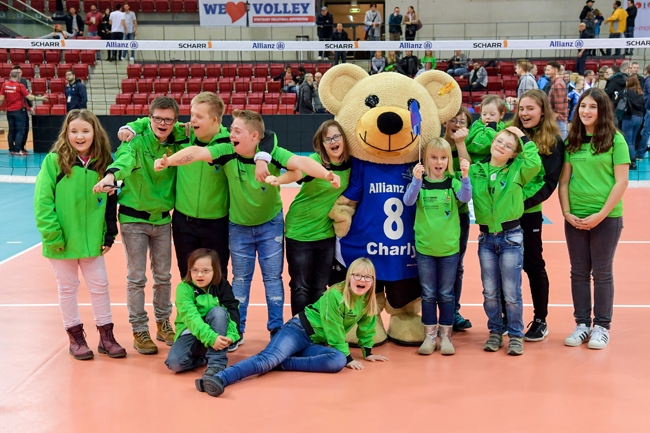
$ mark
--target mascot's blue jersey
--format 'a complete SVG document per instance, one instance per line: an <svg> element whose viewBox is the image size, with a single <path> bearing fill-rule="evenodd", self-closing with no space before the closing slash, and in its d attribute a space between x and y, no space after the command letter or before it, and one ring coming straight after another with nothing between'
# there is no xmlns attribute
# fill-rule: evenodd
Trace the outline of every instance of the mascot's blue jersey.
<svg viewBox="0 0 650 433"><path fill-rule="evenodd" d="M356 258L365 257L371 259L375 267L378 280L395 281L418 276L415 255L414 226L416 206L404 206L403 196L412 178L412 170L415 163L392 165L372 163L353 158L349 186L343 194L348 199L359 202L348 235L338 240L338 248L344 265L349 266Z"/></svg>

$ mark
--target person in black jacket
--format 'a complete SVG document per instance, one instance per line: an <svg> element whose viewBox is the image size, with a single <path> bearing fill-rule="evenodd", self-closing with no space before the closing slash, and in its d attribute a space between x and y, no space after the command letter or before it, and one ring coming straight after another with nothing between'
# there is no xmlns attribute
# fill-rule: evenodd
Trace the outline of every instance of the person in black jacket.
<svg viewBox="0 0 650 433"><path fill-rule="evenodd" d="M343 42L350 41L347 32L343 28L342 23L338 23L336 29L332 35L332 42ZM342 63L346 63L347 57L347 51L334 51L334 65L338 64L340 59Z"/></svg>
<svg viewBox="0 0 650 433"><path fill-rule="evenodd" d="M300 85L298 99L298 114L312 114L315 112L312 101L313 99L313 81L314 83L313 75L310 73L305 74L303 83Z"/></svg>
<svg viewBox="0 0 650 433"><path fill-rule="evenodd" d="M405 51L405 54L400 61L400 65L405 74L410 77L414 77L417 73L419 68L420 63L418 58L412 54L412 51Z"/></svg>
<svg viewBox="0 0 650 433"><path fill-rule="evenodd" d="M593 14L593 8L594 0L587 0L586 5L584 6L579 18L582 21L586 19L588 13L592 12Z"/></svg>
<svg viewBox="0 0 650 433"><path fill-rule="evenodd" d="M81 80L77 78L72 70L68 70L65 75L67 83L65 89L67 111L69 112L74 109L87 109L87 92L85 87Z"/></svg>
<svg viewBox="0 0 650 433"><path fill-rule="evenodd" d="M612 74L609 79L605 87L605 92L614 103L617 99L621 91L626 88L627 75L621 72L619 66L613 65L607 69Z"/></svg>
<svg viewBox="0 0 650 433"><path fill-rule="evenodd" d="M627 0L627 6L628 6L626 10L628 14L626 25L626 29L624 33L625 38L633 38L634 36L635 23L635 19L637 15L637 8L632 0ZM624 55L633 55L633 49L631 48L629 49L625 49Z"/></svg>
<svg viewBox="0 0 650 433"><path fill-rule="evenodd" d="M277 76L273 78L273 81L281 81L282 85L282 89L284 93L296 93L296 86L298 83L298 78L296 74L292 72L291 66L287 65L284 71ZM288 75L292 78L288 78L287 76Z"/></svg>
<svg viewBox="0 0 650 433"><path fill-rule="evenodd" d="M334 25L333 18L332 14L328 12L328 8L324 5L321 9L321 13L316 18L316 24L318 27L317 33L318 32L319 41L324 41L331 40L333 32ZM329 60L327 52L323 51L319 51L318 56L318 60L322 60L324 55L324 60Z"/></svg>
<svg viewBox="0 0 650 433"><path fill-rule="evenodd" d="M83 36L84 28L84 20L81 16L76 13L76 9L74 7L70 7L68 15L51 17L48 17L49 20L56 21L64 21L66 25L66 31L74 36Z"/></svg>
<svg viewBox="0 0 650 433"><path fill-rule="evenodd" d="M627 97L627 110L622 118L622 131L628 145L631 163L630 170L637 170L636 159L642 159L645 152L641 145L637 147L636 145L638 133L639 134L645 113L644 105L645 101L637 75L630 75L626 82L626 87L623 91L619 93L619 99L622 97ZM618 100L613 104L616 107Z"/></svg>

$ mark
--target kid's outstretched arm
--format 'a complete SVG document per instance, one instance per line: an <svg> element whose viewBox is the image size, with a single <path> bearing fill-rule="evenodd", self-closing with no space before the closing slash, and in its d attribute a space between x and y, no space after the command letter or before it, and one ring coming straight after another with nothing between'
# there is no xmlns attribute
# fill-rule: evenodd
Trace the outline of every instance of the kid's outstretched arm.
<svg viewBox="0 0 650 433"><path fill-rule="evenodd" d="M313 177L327 180L336 188L340 187L340 177L334 173L329 171L316 161L308 157L292 155L287 162L287 170L299 170Z"/></svg>
<svg viewBox="0 0 650 433"><path fill-rule="evenodd" d="M154 167L156 171L160 171L165 168L171 166L186 165L196 161L212 162L213 160L212 156L207 147L191 146L177 152L169 157L165 155L161 158L156 160Z"/></svg>

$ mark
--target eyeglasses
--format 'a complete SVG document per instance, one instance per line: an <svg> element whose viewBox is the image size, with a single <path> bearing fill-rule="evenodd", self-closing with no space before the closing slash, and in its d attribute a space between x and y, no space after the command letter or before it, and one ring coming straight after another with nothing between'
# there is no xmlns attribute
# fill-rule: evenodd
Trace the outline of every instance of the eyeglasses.
<svg viewBox="0 0 650 433"><path fill-rule="evenodd" d="M192 268L191 271L191 273L196 275L200 274L207 275L212 273L213 271L213 269L200 269Z"/></svg>
<svg viewBox="0 0 650 433"><path fill-rule="evenodd" d="M458 125L462 127L468 126L467 125L467 121L465 120L460 120L460 121L454 118L453 118L448 122L452 125Z"/></svg>
<svg viewBox="0 0 650 433"><path fill-rule="evenodd" d="M508 144L505 144L502 140L496 140L495 144L510 151L514 152L517 149L515 148Z"/></svg>
<svg viewBox="0 0 650 433"><path fill-rule="evenodd" d="M161 124L163 123L167 125L172 125L175 123L176 119L168 118L164 118L156 116L151 117L154 123Z"/></svg>
<svg viewBox="0 0 650 433"><path fill-rule="evenodd" d="M353 279L357 281L373 282L374 278L375 277L368 275L352 274Z"/></svg>
<svg viewBox="0 0 650 433"><path fill-rule="evenodd" d="M323 143L327 145L329 145L333 142L337 142L341 141L342 137L342 135L341 134L337 134L332 137L326 137L323 139Z"/></svg>

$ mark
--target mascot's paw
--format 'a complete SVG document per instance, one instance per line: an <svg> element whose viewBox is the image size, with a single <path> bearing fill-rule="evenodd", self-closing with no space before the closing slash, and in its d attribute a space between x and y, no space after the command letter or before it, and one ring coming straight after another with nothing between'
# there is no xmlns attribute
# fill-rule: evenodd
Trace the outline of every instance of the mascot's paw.
<svg viewBox="0 0 650 433"><path fill-rule="evenodd" d="M378 293L376 296L378 311L374 339L373 337L374 346L378 346L384 344L387 340L387 336L381 315L381 313L384 309L386 302L385 293ZM358 348L358 338L356 334L357 330L357 324L346 334L346 342L352 347Z"/></svg>
<svg viewBox="0 0 650 433"><path fill-rule="evenodd" d="M388 339L397 344L409 346L419 346L424 341L425 337L424 325L422 324L421 317L418 313L421 306L421 299L416 299L402 308L398 309L392 307L386 302L386 310L391 315L388 330Z"/></svg>
<svg viewBox="0 0 650 433"><path fill-rule="evenodd" d="M335 233L338 237L345 237L350 229L352 217L356 211L356 206L357 202L353 201L342 196L339 197L330 211L329 216L333 221Z"/></svg>

